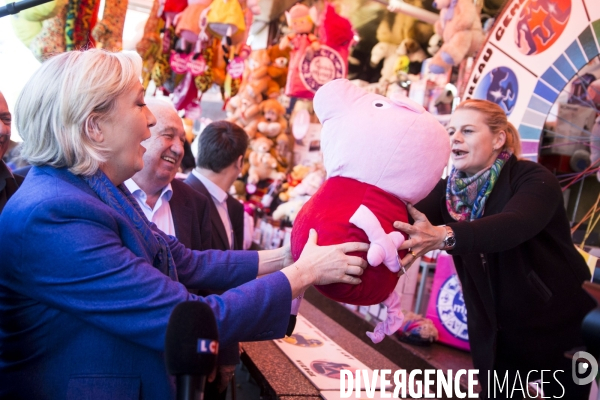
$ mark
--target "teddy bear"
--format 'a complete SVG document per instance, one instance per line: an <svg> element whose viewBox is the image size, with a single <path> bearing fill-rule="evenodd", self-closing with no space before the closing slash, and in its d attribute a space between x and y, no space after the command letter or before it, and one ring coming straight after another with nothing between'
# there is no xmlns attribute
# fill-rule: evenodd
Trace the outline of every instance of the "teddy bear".
<svg viewBox="0 0 600 400"><path fill-rule="evenodd" d="M251 151L248 157L249 165L247 184L256 185L259 181L268 179L277 180L283 180L284 175L276 170L277 166L277 160L271 155L270 151L273 145L272 141L270 139L263 137L257 137L250 144Z"/></svg>
<svg viewBox="0 0 600 400"><path fill-rule="evenodd" d="M271 139L274 143L274 147L271 152L276 157L278 164L278 170L283 171L288 171L292 155L293 140L287 132L288 123L285 117L285 109L276 99L267 99L260 103L259 108L262 114L257 125L258 134L262 135Z"/></svg>
<svg viewBox="0 0 600 400"><path fill-rule="evenodd" d="M290 49L291 48L287 47L281 50L279 46L271 46L266 49L270 59L270 65L267 67L267 71L272 80L278 84L280 88L284 88L286 84L288 72L288 67L290 55Z"/></svg>
<svg viewBox="0 0 600 400"><path fill-rule="evenodd" d="M307 174L298 185L289 189L288 192L288 198L286 202L279 205L272 214L273 220L280 220L286 217L290 222L294 223L296 217L303 206L318 190L322 184L325 178L325 172L321 169L316 169Z"/></svg>
<svg viewBox="0 0 600 400"><path fill-rule="evenodd" d="M444 42L440 49L433 57L429 66L430 71L434 73L443 73L453 66L458 65L465 57L474 55L481 47L484 40L484 36L481 22L479 12L472 0L435 0L434 7L440 10L440 18L435 24L435 30L442 38Z"/></svg>
<svg viewBox="0 0 600 400"><path fill-rule="evenodd" d="M232 97L227 104L226 109L229 115L227 121L235 123L243 128L251 140L255 137L259 121L260 113L259 105L263 97L254 89L252 85L246 85L236 96Z"/></svg>
<svg viewBox="0 0 600 400"><path fill-rule="evenodd" d="M284 202L288 201L290 199L292 190L294 187L301 183L302 179L311 172L311 167L301 164L299 164L294 166L287 176L287 181L282 184L281 191L279 194L279 199Z"/></svg>
<svg viewBox="0 0 600 400"><path fill-rule="evenodd" d="M402 267L399 260L406 254L406 250L396 250L405 239L405 234L394 229L393 221L408 221L407 203L416 203L425 197L439 181L450 156L450 143L445 128L420 105L406 97L396 96L389 98L369 92L344 79L337 79L325 84L317 92L314 99L314 110L322 124L321 147L327 179L320 188L300 210L295 220L291 237L291 250L294 260L298 259L307 241L310 229L317 230L319 246L358 241L371 244L368 252L355 254L367 260L369 265L361 276L361 283L357 285L338 283L315 288L334 301L358 305L371 305L381 303L387 306L387 319L376 325L374 332L366 333L376 343L397 330L403 324L399 296L394 290L399 278L398 273Z"/></svg>
<svg viewBox="0 0 600 400"><path fill-rule="evenodd" d="M247 66L244 78L245 84L252 85L257 92L267 97L277 97L280 92L280 86L277 81L272 79L269 73L269 68L271 64L271 58L267 49L253 50L248 59L246 64Z"/></svg>
<svg viewBox="0 0 600 400"><path fill-rule="evenodd" d="M258 132L269 138L273 139L276 143L282 140L287 142L287 135L285 134L288 124L284 116L285 114L285 109L276 99L268 99L260 102L259 109L262 113L257 126Z"/></svg>
<svg viewBox="0 0 600 400"><path fill-rule="evenodd" d="M310 196L307 195L303 196L298 196L286 202L279 205L273 212L272 216L273 220L278 221L286 219L293 224L298 214L304 205L310 198Z"/></svg>

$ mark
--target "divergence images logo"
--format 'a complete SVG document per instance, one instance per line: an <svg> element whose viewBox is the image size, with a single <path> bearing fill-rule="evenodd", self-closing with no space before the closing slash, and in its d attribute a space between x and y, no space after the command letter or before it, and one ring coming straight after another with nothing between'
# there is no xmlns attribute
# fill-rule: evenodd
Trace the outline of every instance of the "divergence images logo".
<svg viewBox="0 0 600 400"><path fill-rule="evenodd" d="M589 353L583 351L579 351L574 354L572 361L572 377L575 384L580 385L586 385L592 382L595 378L598 372L598 364L595 358ZM578 377L587 374L587 376L583 378Z"/></svg>
<svg viewBox="0 0 600 400"><path fill-rule="evenodd" d="M571 7L571 0L531 0L523 7L516 25L515 43L522 54L529 55L533 55L538 54L548 49L560 36L564 30L570 17Z"/></svg>
<svg viewBox="0 0 600 400"><path fill-rule="evenodd" d="M460 285L456 274L453 274L443 283L438 294L437 305L438 316L444 327L454 336L462 340L468 341L467 318L467 313Z"/></svg>
<svg viewBox="0 0 600 400"><path fill-rule="evenodd" d="M350 369L351 366L349 364L341 363L337 363L324 360L316 360L312 362L310 366L313 371L321 375L334 379L340 379L342 369Z"/></svg>
<svg viewBox="0 0 600 400"><path fill-rule="evenodd" d="M315 92L326 83L335 79L343 78L345 74L345 62L338 52L325 45L321 45L319 49L313 52L307 51L300 62L300 76L301 80L306 87Z"/></svg>
<svg viewBox="0 0 600 400"><path fill-rule="evenodd" d="M324 344L319 339L311 338L299 333L295 333L289 337L284 338L283 340L288 343L294 345L301 347L319 347Z"/></svg>
<svg viewBox="0 0 600 400"><path fill-rule="evenodd" d="M482 79L480 84L477 88L474 97L491 101L499 105L508 116L512 112L516 104L518 93L518 82L515 73L510 69L506 67L497 67L486 74Z"/></svg>

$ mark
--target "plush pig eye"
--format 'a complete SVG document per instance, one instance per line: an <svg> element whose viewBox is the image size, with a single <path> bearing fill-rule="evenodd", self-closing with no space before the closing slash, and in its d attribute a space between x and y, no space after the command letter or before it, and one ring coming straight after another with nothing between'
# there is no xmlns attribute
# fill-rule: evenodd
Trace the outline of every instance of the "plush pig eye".
<svg viewBox="0 0 600 400"><path fill-rule="evenodd" d="M372 104L373 107L381 109L386 109L391 107L391 104L383 100L374 100Z"/></svg>

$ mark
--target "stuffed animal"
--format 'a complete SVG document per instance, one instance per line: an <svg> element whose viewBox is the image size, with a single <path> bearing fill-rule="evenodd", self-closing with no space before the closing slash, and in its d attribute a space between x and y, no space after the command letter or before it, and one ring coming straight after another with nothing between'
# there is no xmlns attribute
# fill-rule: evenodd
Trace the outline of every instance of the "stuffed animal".
<svg viewBox="0 0 600 400"><path fill-rule="evenodd" d="M291 48L287 47L281 50L279 46L271 46L267 48L268 55L269 53L270 63L268 67L267 66L267 71L272 80L278 84L280 88L285 88L287 79L288 71L288 67L290 55L290 49Z"/></svg>
<svg viewBox="0 0 600 400"><path fill-rule="evenodd" d="M442 37L439 34L435 33L430 38L428 42L427 51L427 52L430 56L434 56L440 49L443 43Z"/></svg>
<svg viewBox="0 0 600 400"><path fill-rule="evenodd" d="M356 254L368 260L369 266L362 275L360 284L352 285L340 283L315 287L324 295L339 302L361 305L383 304L387 306L387 319L376 326L374 333L367 333L375 343L381 341L385 334L392 334L400 327L402 320L398 294L394 291L401 266L399 260L406 252L396 250L405 239L403 234L392 227L395 220L408 221L406 203L415 203L424 198L437 184L448 161L450 148L447 132L439 122L421 106L406 97L387 98L368 92L343 78L327 83L316 92L313 108L322 124L321 146L327 179L321 187L302 208L295 220L291 240L291 249L294 259L298 259L308 238L309 229L317 229L319 246L356 241L370 243L369 252Z"/></svg>
<svg viewBox="0 0 600 400"><path fill-rule="evenodd" d="M279 194L279 199L284 202L288 201L290 199L292 190L294 187L301 183L302 179L308 175L311 171L311 167L299 164L294 166L290 172L287 177L287 182L282 183L282 190Z"/></svg>
<svg viewBox="0 0 600 400"><path fill-rule="evenodd" d="M302 4L296 4L285 14L288 25L293 32L283 37L279 45L280 49L291 48L290 62L285 92L286 96L312 99L314 93L306 87L302 81L300 68L302 59L306 56L312 58L311 53L321 48L317 38L312 32L315 24L316 16L311 14L311 10L306 6Z"/></svg>
<svg viewBox="0 0 600 400"><path fill-rule="evenodd" d="M228 102L226 107L230 115L227 120L236 124L244 128L250 139L254 138L256 134L259 121L260 113L259 105L262 99L261 93L257 93L251 85L246 85L242 91L235 96Z"/></svg>
<svg viewBox="0 0 600 400"><path fill-rule="evenodd" d="M271 64L271 59L268 50L264 49L252 51L247 62L247 67L244 79L245 83L252 85L257 92L267 97L277 97L280 92L280 86L276 81L272 79L269 73L269 68Z"/></svg>
<svg viewBox="0 0 600 400"><path fill-rule="evenodd" d="M473 55L481 48L484 38L482 27L478 10L472 0L436 0L433 5L440 10L440 18L435 24L435 30L442 38L444 42L440 50L436 53L431 62L429 67L431 72L436 73L442 73L448 70L451 66L459 64L465 57Z"/></svg>
<svg viewBox="0 0 600 400"><path fill-rule="evenodd" d="M292 188L289 195L290 199L301 196L311 196L315 194L322 185L325 178L325 171L318 169L311 172L306 175L299 184Z"/></svg>
<svg viewBox="0 0 600 400"><path fill-rule="evenodd" d="M63 6L58 13L58 14L50 18L46 19L42 22L42 30L30 41L29 48L37 59L42 62L51 57L66 50L64 29L65 25L67 10L66 6Z"/></svg>
<svg viewBox="0 0 600 400"><path fill-rule="evenodd" d="M262 114L257 125L257 129L260 134L269 138L274 142L275 146L271 151L277 160L278 164L278 171L287 172L292 158L292 149L294 142L291 137L287 132L288 123L285 117L285 109L276 99L268 99L260 103L259 108Z"/></svg>
<svg viewBox="0 0 600 400"><path fill-rule="evenodd" d="M109 0L105 1L102 19L94 27L91 32L92 37L96 40L97 46L112 51L121 51L123 47L122 43L124 26L128 3L128 0Z"/></svg>
<svg viewBox="0 0 600 400"><path fill-rule="evenodd" d="M286 202L279 205L275 210L272 215L273 220L279 221L286 218L293 224L298 214L304 205L310 200L311 196L307 195L302 196L298 196Z"/></svg>
<svg viewBox="0 0 600 400"><path fill-rule="evenodd" d="M66 10L67 0L56 0L27 9L21 11L10 19L16 36L33 52L35 57L41 62L53 55L65 51L64 30L66 15Z"/></svg>
<svg viewBox="0 0 600 400"><path fill-rule="evenodd" d="M371 51L371 57L370 62L372 67L376 67L383 59L383 65L381 71L381 77L379 81L381 83L392 83L397 80L395 71L399 56L397 52L398 45L394 43L384 42L378 42Z"/></svg>
<svg viewBox="0 0 600 400"><path fill-rule="evenodd" d="M408 69L408 74L415 75L419 75L423 61L428 57L425 52L421 47L417 41L408 38L403 40L396 50L396 54L400 56L407 56L409 62Z"/></svg>
<svg viewBox="0 0 600 400"><path fill-rule="evenodd" d="M276 99L267 99L260 103L259 108L263 116L260 119L257 127L259 132L265 136L270 138L277 142L281 140L287 141L287 135L285 134L288 125L284 116L285 114L285 109Z"/></svg>
<svg viewBox="0 0 600 400"><path fill-rule="evenodd" d="M273 145L272 141L270 139L263 137L258 137L252 141L250 146L252 150L249 155L249 169L247 183L255 186L259 181L268 179L277 180L275 179L283 180L284 176L282 173L276 171L277 165L277 161L269 152Z"/></svg>

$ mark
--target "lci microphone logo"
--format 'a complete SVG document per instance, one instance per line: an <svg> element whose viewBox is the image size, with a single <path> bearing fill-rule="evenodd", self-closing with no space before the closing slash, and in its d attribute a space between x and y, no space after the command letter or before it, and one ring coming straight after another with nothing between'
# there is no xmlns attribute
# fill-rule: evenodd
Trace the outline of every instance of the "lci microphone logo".
<svg viewBox="0 0 600 400"><path fill-rule="evenodd" d="M197 338L197 353L202 354L217 354L218 352L218 342L214 340L208 339L203 339L199 338L198 340Z"/></svg>
<svg viewBox="0 0 600 400"><path fill-rule="evenodd" d="M592 355L588 353L583 351L579 351L573 355L572 364L572 377L575 384L580 385L586 385L592 382L596 378L598 371L598 364L596 360ZM580 376L584 375L589 374L585 377L580 379Z"/></svg>

